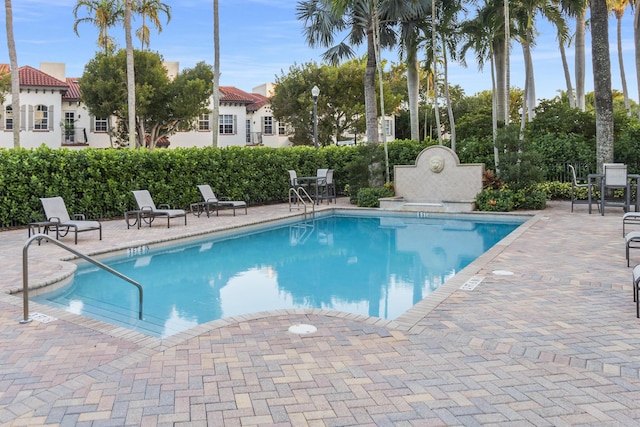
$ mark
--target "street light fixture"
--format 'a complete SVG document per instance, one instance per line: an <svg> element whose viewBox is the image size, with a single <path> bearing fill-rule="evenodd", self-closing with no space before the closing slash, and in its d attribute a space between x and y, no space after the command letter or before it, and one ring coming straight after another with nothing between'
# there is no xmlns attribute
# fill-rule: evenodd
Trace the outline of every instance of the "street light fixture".
<svg viewBox="0 0 640 427"><path fill-rule="evenodd" d="M314 145L315 149L318 149L318 132L317 109L317 99L319 95L320 91L318 87L315 84L311 91L314 104L313 111L314 131L313 129Z"/></svg>

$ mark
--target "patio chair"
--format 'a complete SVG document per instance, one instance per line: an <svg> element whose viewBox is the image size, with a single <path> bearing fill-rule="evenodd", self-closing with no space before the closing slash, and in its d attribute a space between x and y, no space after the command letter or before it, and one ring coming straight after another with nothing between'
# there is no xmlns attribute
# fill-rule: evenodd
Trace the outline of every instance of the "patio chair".
<svg viewBox="0 0 640 427"><path fill-rule="evenodd" d="M218 198L213 191L210 186L205 184L197 186L203 198L204 202L202 202L209 218L212 207L215 211L217 216L219 216L219 209L233 209L233 215L236 216L236 209L240 208L244 208L246 215L247 213L247 205L245 201L236 201Z"/></svg>
<svg viewBox="0 0 640 427"><path fill-rule="evenodd" d="M622 207L626 211L628 210L631 204L631 185L627 173L627 166L619 163L606 163L603 165L604 175L601 184L601 203L601 215L604 215L605 206L617 206ZM617 189L624 189L624 199L622 202L611 199L607 199L607 190L615 191Z"/></svg>
<svg viewBox="0 0 640 427"><path fill-rule="evenodd" d="M573 165L569 164L568 166L570 170L572 175L571 196L571 212L575 211L574 210L574 204L588 204L590 203L588 199L579 199L577 194L576 194L579 189L584 188L588 190L590 185L585 178L581 178L577 177L576 171ZM600 210L597 198L595 201L598 206L598 210Z"/></svg>
<svg viewBox="0 0 640 427"><path fill-rule="evenodd" d="M148 190L134 190L133 193L137 203L139 211L139 221L147 221L150 227L156 217L167 217L167 225L170 229L170 219L175 218L184 217L185 227L187 224L187 218L186 211L181 209L171 209L169 205L165 204L162 204L157 208Z"/></svg>
<svg viewBox="0 0 640 427"><path fill-rule="evenodd" d="M639 296L640 292L640 263L634 267L632 271L633 283L634 301L636 304L636 314L637 318L640 318L640 300Z"/></svg>
<svg viewBox="0 0 640 427"><path fill-rule="evenodd" d="M332 199L336 203L336 189L335 184L333 178L334 169L328 169L325 174L323 180L318 179L319 195L320 200L327 200L330 204Z"/></svg>
<svg viewBox="0 0 640 427"><path fill-rule="evenodd" d="M99 239L102 240L102 227L100 221L86 220L84 214L74 214L72 219L69 214L64 201L62 197L53 197L51 198L40 198L46 218L48 222L48 230L56 232L56 239L66 236L70 231L74 231L74 240L77 245L78 233L81 232L96 230L99 232Z"/></svg>

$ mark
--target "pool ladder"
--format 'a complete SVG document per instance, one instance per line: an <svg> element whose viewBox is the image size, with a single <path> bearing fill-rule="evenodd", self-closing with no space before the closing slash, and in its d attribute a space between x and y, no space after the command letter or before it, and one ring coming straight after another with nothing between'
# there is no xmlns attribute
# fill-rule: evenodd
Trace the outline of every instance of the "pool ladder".
<svg viewBox="0 0 640 427"><path fill-rule="evenodd" d="M304 206L305 216L306 218L307 212L308 201L312 207L312 215L315 216L315 202L308 193L303 187L291 187L289 190L289 209L291 212L292 206L292 200L296 199L295 200L295 205L299 210L299 203L302 203ZM305 196L306 198L307 201L305 201Z"/></svg>
<svg viewBox="0 0 640 427"><path fill-rule="evenodd" d="M36 234L27 240L23 249L23 318L19 323L27 323L31 322L29 315L28 284L28 249L32 242L36 240L40 243L40 240L45 239L54 244L89 262L126 281L137 287L139 295L139 307L138 318L142 321L143 299L143 291L142 287L139 283L106 265L78 251L63 243L44 234Z"/></svg>

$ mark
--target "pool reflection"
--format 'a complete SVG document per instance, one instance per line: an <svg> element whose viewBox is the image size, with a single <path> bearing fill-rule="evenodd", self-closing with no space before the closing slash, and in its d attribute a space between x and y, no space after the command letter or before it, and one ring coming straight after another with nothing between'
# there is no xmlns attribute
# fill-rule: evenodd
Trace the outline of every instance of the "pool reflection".
<svg viewBox="0 0 640 427"><path fill-rule="evenodd" d="M166 250L153 250L106 263L142 284L145 291L144 322L137 321L137 295L133 287L91 267L80 268L70 286L36 299L55 299L56 303L87 316L129 325L152 335L165 337L208 321L246 313L285 308L322 308L393 319L422 299L517 227L519 223L502 224L493 222L454 221L390 217L372 218L334 216L223 240L201 241Z"/></svg>

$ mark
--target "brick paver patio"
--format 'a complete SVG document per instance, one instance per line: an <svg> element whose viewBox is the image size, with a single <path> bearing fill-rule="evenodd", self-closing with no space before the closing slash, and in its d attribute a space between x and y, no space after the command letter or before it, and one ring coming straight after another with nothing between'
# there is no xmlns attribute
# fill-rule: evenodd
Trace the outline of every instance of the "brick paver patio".
<svg viewBox="0 0 640 427"><path fill-rule="evenodd" d="M0 296L0 424L10 426L254 426L487 426L640 425L640 330L632 295L631 269L626 267L621 226L622 211L610 209L604 217L578 206L572 215L568 203L552 202L545 210L410 311L393 321L319 310L293 310L251 314L209 323L162 341L33 303L30 311L50 315L57 320L22 324L22 298L7 294L22 287L22 252L27 236L26 229L0 232L1 287L4 291ZM91 254L292 215L286 205L250 207L248 215L188 218L190 224L127 229L123 220L104 221L104 241L89 233L80 234L77 250ZM30 285L53 282L74 272L63 251L49 243L29 247ZM301 323L316 325L318 332L306 335L288 333L289 326ZM473 291L459 288L471 277L483 279ZM631 254L631 266L640 263L640 252ZM507 270L514 275L495 274Z"/></svg>

